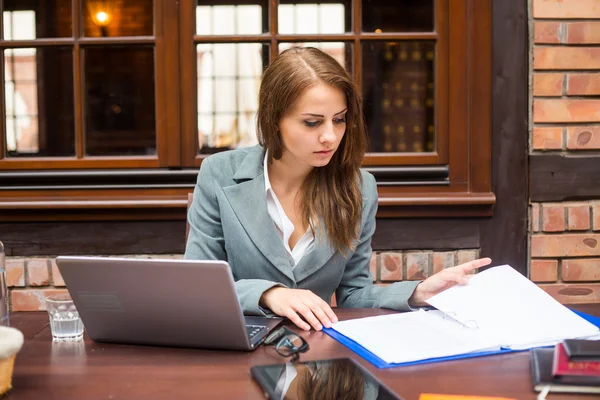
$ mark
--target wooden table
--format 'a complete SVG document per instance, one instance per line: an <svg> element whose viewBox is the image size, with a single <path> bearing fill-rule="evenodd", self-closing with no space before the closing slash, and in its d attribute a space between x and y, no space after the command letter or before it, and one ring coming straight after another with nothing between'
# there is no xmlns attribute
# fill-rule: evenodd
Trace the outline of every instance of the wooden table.
<svg viewBox="0 0 600 400"><path fill-rule="evenodd" d="M86 336L85 341L77 343L52 343L47 313L16 313L11 316L12 325L22 330L26 341L17 358L13 378L13 388L5 399L195 399L262 399L262 392L249 373L250 366L257 364L281 363L283 359L274 352L273 348L264 346L253 352L217 351L94 343ZM492 356L407 367L379 370L322 332L302 333L310 345L310 350L301 356L300 360L311 360L346 357L355 358L397 393L407 400L417 399L422 392L498 396L520 399L536 399L536 394L532 391L528 352ZM389 313L385 310L363 309L336 309L341 320ZM579 305L572 308L600 317L600 305ZM590 395L569 395L549 394L548 400L569 399L591 399Z"/></svg>

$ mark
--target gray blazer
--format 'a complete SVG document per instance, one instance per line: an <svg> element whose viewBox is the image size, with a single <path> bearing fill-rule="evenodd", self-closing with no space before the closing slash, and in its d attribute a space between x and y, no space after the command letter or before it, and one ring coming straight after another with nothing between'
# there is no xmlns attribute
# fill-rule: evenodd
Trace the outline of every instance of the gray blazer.
<svg viewBox="0 0 600 400"><path fill-rule="evenodd" d="M363 209L360 233L355 251L344 256L329 245L326 240L315 239L314 244L295 267L285 248L267 209L263 163L265 153L261 145L215 154L205 159L200 167L192 205L188 213L190 229L185 252L185 259L225 260L229 263L236 283L236 290L244 313L248 315L266 315L258 302L264 291L278 285L287 287L310 290L329 303L335 291L337 306L357 308L363 307L388 308L399 310L409 310L408 301L419 281L400 282L384 287L373 285L369 267L372 252L371 239L375 229L375 217L377 209L377 192L375 178L367 172L362 172Z"/></svg>

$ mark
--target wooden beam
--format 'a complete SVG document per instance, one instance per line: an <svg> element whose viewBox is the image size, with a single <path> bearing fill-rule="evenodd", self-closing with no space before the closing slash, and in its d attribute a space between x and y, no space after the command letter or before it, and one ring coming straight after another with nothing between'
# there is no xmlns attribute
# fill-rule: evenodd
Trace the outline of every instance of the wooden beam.
<svg viewBox="0 0 600 400"><path fill-rule="evenodd" d="M594 154L573 155L553 154L538 154L530 156L530 200L536 202L596 199L600 197L600 155Z"/></svg>
<svg viewBox="0 0 600 400"><path fill-rule="evenodd" d="M528 250L527 246L528 184L527 154L528 142L528 50L528 14L527 2L519 1L493 1L491 5L492 21L492 172L492 190L496 195L496 204L493 218L481 221L481 256L492 257L493 265L508 264L523 274L527 275ZM480 8L489 5L489 1L471 0L471 6Z"/></svg>

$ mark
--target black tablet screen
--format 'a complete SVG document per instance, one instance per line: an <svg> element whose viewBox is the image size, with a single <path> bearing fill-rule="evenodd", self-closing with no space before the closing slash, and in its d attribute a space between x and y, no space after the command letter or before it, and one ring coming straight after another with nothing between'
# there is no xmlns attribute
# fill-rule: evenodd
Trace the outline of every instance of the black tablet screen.
<svg viewBox="0 0 600 400"><path fill-rule="evenodd" d="M332 360L321 360L308 362L279 364L273 365L255 366L251 368L252 375L260 384L268 398L280 400L284 399L288 400L331 399L383 400L400 398L383 385L372 375L362 367L350 359L336 359Z"/></svg>

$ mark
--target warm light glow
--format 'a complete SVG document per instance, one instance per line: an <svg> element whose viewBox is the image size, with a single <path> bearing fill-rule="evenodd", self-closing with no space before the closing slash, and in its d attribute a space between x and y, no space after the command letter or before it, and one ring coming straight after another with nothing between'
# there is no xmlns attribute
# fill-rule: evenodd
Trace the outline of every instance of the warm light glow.
<svg viewBox="0 0 600 400"><path fill-rule="evenodd" d="M112 21L114 17L118 10L116 8L116 0L86 0L86 6L90 16L94 24L102 28L107 27Z"/></svg>
<svg viewBox="0 0 600 400"><path fill-rule="evenodd" d="M106 12L102 11L101 11L96 14L96 20L97 20L99 24L104 24L109 20L109 16Z"/></svg>
<svg viewBox="0 0 600 400"><path fill-rule="evenodd" d="M382 30L381 29L377 29L376 28L375 33L382 33Z"/></svg>

